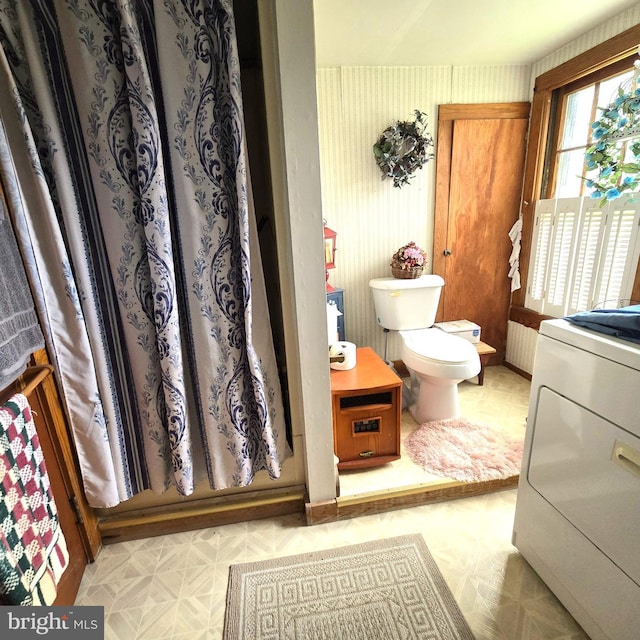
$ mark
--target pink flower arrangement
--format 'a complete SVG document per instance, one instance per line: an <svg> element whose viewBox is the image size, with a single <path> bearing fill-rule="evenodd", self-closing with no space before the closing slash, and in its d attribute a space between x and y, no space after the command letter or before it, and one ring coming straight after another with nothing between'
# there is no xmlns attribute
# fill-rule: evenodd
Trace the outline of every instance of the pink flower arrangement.
<svg viewBox="0 0 640 640"><path fill-rule="evenodd" d="M393 255L390 263L391 267L407 270L419 267L424 267L427 259L427 255L425 251L415 244L416 243L412 241L397 250Z"/></svg>

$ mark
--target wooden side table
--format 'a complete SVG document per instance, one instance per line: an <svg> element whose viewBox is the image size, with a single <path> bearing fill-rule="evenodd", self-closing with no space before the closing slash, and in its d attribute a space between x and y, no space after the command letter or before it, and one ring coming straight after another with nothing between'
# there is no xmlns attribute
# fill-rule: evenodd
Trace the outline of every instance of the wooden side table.
<svg viewBox="0 0 640 640"><path fill-rule="evenodd" d="M332 409L335 453L339 457L338 470L377 466L400 458L400 426L402 381L390 367L368 346L356 350L356 365L353 369L344 371L331 370Z"/></svg>
<svg viewBox="0 0 640 640"><path fill-rule="evenodd" d="M490 355L496 353L496 349L493 347L481 341L474 344L478 353L480 360L481 366L480 371L478 375L478 385L482 386L484 382L484 369L485 365L489 359Z"/></svg>

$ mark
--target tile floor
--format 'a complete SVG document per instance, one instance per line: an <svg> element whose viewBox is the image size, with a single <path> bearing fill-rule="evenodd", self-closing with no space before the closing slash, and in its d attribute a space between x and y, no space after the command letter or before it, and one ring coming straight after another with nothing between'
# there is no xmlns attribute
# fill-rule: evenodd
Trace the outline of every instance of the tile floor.
<svg viewBox="0 0 640 640"><path fill-rule="evenodd" d="M516 489L487 495L449 501L307 527L302 514L280 517L122 543L105 547L95 564L88 566L75 604L104 606L107 640L218 639L222 634L228 565L411 533L421 533L478 640L589 640L511 544ZM487 368L484 388L465 383L461 390L463 413L468 418L503 420L521 430L526 408L521 399L529 384L502 367Z"/></svg>

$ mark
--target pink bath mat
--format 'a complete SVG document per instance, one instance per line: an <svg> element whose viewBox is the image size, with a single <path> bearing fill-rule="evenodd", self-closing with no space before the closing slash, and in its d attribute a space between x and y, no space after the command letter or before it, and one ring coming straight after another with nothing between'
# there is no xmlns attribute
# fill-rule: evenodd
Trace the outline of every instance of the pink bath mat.
<svg viewBox="0 0 640 640"><path fill-rule="evenodd" d="M405 449L412 461L424 469L428 473L465 482L505 479L519 474L522 458L524 434L522 439L515 439L500 429L470 422L462 418L424 423L405 439Z"/></svg>

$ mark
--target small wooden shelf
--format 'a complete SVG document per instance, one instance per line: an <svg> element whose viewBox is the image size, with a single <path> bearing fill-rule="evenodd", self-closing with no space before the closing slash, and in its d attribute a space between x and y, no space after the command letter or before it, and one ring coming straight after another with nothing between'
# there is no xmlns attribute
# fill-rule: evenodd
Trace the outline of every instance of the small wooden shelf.
<svg viewBox="0 0 640 640"><path fill-rule="evenodd" d="M480 359L481 367L480 371L478 375L478 385L482 387L484 380L484 369L485 365L488 361L491 355L496 353L496 349L493 347L481 341L474 344L478 353Z"/></svg>
<svg viewBox="0 0 640 640"><path fill-rule="evenodd" d="M368 346L356 350L356 367L345 371L331 370L332 409L335 453L339 459L338 469L343 470L377 466L400 458L400 425L402 381L388 365Z"/></svg>

